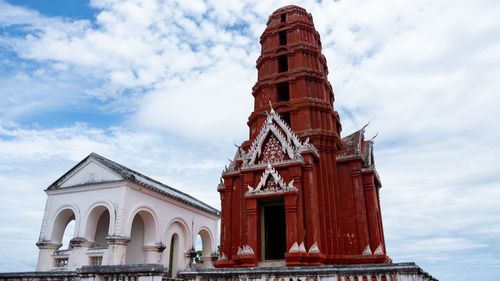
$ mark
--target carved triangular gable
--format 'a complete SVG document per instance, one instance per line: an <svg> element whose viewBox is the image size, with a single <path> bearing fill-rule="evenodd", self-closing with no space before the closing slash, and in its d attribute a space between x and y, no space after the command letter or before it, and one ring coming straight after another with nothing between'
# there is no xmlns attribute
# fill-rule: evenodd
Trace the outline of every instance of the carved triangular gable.
<svg viewBox="0 0 500 281"><path fill-rule="evenodd" d="M249 185L247 186L248 190L245 196L249 196L258 194L277 193L292 191L296 191L297 189L293 184L293 180L286 184L283 179L276 170L272 167L270 163L268 163L267 166L260 179L260 181L256 188L254 188ZM271 182L273 183L273 187L269 188L268 184Z"/></svg>
<svg viewBox="0 0 500 281"><path fill-rule="evenodd" d="M282 150L290 159L294 159L295 153L294 148L290 142L273 123L273 119L268 118L264 127L254 143L256 144L252 146L250 151L248 154L249 162L248 160L247 164L257 164L258 159L261 155L264 147L264 141L267 139L268 135L273 134L279 142Z"/></svg>
<svg viewBox="0 0 500 281"><path fill-rule="evenodd" d="M274 110L270 104L271 108L270 111L258 136L254 140L245 158L244 166L248 167L249 166L257 165L258 158L260 157L263 150L264 142L269 134L273 134L277 138L281 145L282 151L292 160L303 160L301 152L308 150L313 150L317 156L316 149L308 142L308 138L305 142L301 142L299 138Z"/></svg>
<svg viewBox="0 0 500 281"><path fill-rule="evenodd" d="M121 176L92 158L90 158L78 166L69 174L68 174L60 185L60 188L96 183L113 181L122 180L123 178Z"/></svg>
<svg viewBox="0 0 500 281"><path fill-rule="evenodd" d="M240 147L238 147L235 157L223 170L223 174L228 174L238 172L240 168L244 169L264 166L268 162L277 163L281 163L289 161L303 161L302 153L307 151L312 152L315 156L319 158L319 155L315 147L309 143L309 139L307 139L302 143L299 138L274 110L270 103L270 111L258 135L251 144L250 148L247 153ZM266 140L271 133L279 141L279 145L282 151L287 157L282 159L259 159L263 152ZM242 161L241 167L237 166L237 159Z"/></svg>

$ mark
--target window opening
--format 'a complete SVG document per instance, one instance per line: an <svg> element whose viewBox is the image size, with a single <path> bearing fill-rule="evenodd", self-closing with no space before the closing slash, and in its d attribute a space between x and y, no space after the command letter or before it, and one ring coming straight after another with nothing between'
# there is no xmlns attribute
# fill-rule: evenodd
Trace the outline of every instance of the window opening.
<svg viewBox="0 0 500 281"><path fill-rule="evenodd" d="M284 72L288 71L288 64L287 55L280 55L282 56L278 56L278 68L279 72Z"/></svg>
<svg viewBox="0 0 500 281"><path fill-rule="evenodd" d="M289 90L289 86L288 81L286 82L279 83L276 85L277 89L277 97L279 102L282 101L289 101L290 99Z"/></svg>
<svg viewBox="0 0 500 281"><path fill-rule="evenodd" d="M286 22L286 13L282 13L284 14L281 14L281 22Z"/></svg>
<svg viewBox="0 0 500 281"><path fill-rule="evenodd" d="M91 257L91 265L95 266L99 266L102 265L102 256L93 256L95 257Z"/></svg>
<svg viewBox="0 0 500 281"><path fill-rule="evenodd" d="M60 259L56 259L56 267L67 267L68 265L68 258L58 258Z"/></svg>
<svg viewBox="0 0 500 281"><path fill-rule="evenodd" d="M284 112L280 114L281 116L281 117L286 124L290 127L291 127L291 125L290 112Z"/></svg>
<svg viewBox="0 0 500 281"><path fill-rule="evenodd" d="M279 34L279 39L280 45L287 45L287 32L285 29L284 31L280 31Z"/></svg>

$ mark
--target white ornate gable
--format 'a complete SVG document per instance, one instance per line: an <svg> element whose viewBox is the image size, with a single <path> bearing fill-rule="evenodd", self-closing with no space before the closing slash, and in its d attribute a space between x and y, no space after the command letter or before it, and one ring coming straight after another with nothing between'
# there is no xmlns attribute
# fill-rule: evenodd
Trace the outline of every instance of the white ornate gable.
<svg viewBox="0 0 500 281"><path fill-rule="evenodd" d="M245 194L248 196L259 194L277 193L284 192L292 191L296 191L297 189L293 184L294 181L292 179L287 185L283 179L276 170L272 167L269 162L268 165L262 175L259 183L255 189L248 184L248 192Z"/></svg>
<svg viewBox="0 0 500 281"><path fill-rule="evenodd" d="M268 162L277 163L303 161L302 153L308 151L313 152L318 158L319 156L315 147L310 143L308 138L302 143L299 138L274 110L270 103L270 111L258 135L254 140L250 147L249 151L245 152L241 147L238 147L234 158L224 170L222 174L237 172L241 168L236 166L237 160L242 161L241 169L265 166ZM260 159L267 151L271 155L266 155L265 159Z"/></svg>
<svg viewBox="0 0 500 281"><path fill-rule="evenodd" d="M95 183L113 181L121 180L124 178L119 175L90 157L88 160L83 163L68 175L66 177L62 183L61 182L60 188Z"/></svg>

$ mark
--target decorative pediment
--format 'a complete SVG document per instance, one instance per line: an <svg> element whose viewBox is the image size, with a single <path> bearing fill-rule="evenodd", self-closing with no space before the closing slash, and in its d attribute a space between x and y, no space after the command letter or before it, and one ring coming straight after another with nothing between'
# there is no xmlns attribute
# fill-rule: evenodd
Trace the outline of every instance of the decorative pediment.
<svg viewBox="0 0 500 281"><path fill-rule="evenodd" d="M261 194L275 193L279 193L291 191L296 191L297 189L293 184L293 180L286 184L283 179L279 174L276 169L273 168L269 162L267 167L261 176L260 181L256 188L254 188L248 185L248 192L246 192L246 196Z"/></svg>
<svg viewBox="0 0 500 281"><path fill-rule="evenodd" d="M287 123L275 112L270 102L270 111L258 135L251 144L250 148L247 152L239 146L233 159L223 170L223 174L237 173L242 169L247 169L257 167L262 167L269 163L303 162L302 152L311 152L319 159L319 155L315 147L310 143L308 138L302 142L296 134L291 129Z"/></svg>
<svg viewBox="0 0 500 281"><path fill-rule="evenodd" d="M120 175L109 169L97 161L93 159L89 158L88 160L82 163L74 169L71 173L67 175L61 183L60 182L59 188L62 188L74 186L85 185L95 183L107 182L120 180L124 179Z"/></svg>

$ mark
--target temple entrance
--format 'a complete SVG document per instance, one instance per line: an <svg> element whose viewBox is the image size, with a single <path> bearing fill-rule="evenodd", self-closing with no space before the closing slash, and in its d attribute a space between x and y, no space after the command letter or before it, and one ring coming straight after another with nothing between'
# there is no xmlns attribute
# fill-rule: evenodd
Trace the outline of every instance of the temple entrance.
<svg viewBox="0 0 500 281"><path fill-rule="evenodd" d="M282 260L286 251L286 224L284 203L282 198L273 198L261 202L261 228L262 256L262 260Z"/></svg>

